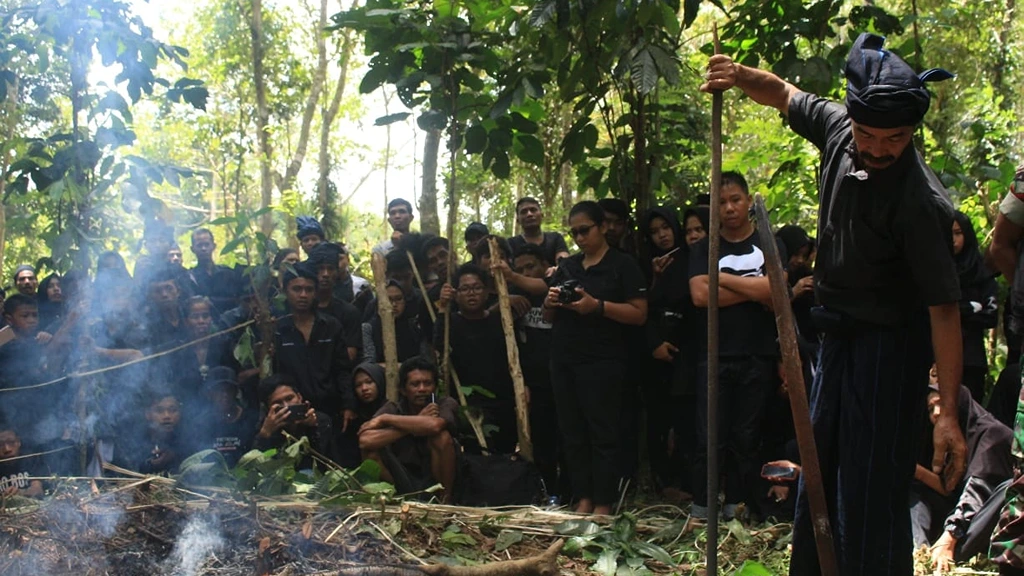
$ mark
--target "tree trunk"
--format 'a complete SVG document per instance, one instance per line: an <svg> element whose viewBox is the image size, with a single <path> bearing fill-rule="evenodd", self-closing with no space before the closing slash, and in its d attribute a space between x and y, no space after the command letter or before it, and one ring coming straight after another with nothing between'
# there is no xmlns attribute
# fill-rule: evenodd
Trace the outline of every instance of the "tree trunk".
<svg viewBox="0 0 1024 576"><path fill-rule="evenodd" d="M426 133L423 152L422 173L422 189L419 204L419 213L421 231L426 234L441 235L437 204L437 169L441 132L437 130L431 130Z"/></svg>
<svg viewBox="0 0 1024 576"><path fill-rule="evenodd" d="M346 30L343 37L339 57L339 69L337 82L328 108L322 112L319 155L318 204L321 212L326 212L328 199L328 186L331 166L330 147L330 130L339 111L347 83L347 75L355 43L351 31ZM352 8L358 7L359 0L352 3Z"/></svg>
<svg viewBox="0 0 1024 576"><path fill-rule="evenodd" d="M272 202L273 181L271 165L272 151L269 130L269 109L267 101L267 91L264 66L264 52L262 26L262 0L252 0L252 12L249 23L252 46L252 60L257 112L257 132L259 148L261 184L261 209L269 207ZM272 233L273 225L272 215L269 211L261 217L261 231L268 236Z"/></svg>
<svg viewBox="0 0 1024 576"><path fill-rule="evenodd" d="M1004 84L1005 72L1008 63L1016 4L1015 0L1006 0L1003 22L999 34L999 56L993 67L992 83L996 94L1004 96L999 107L1004 110L1009 110L1014 106L1013 90L1008 90Z"/></svg>
<svg viewBox="0 0 1024 576"><path fill-rule="evenodd" d="M320 5L319 18L316 30L316 38L318 59L316 68L303 112L298 139L285 173L278 184L280 192L291 189L304 161L307 151L312 122L326 81L327 67L326 31L327 23L328 0L321 0Z"/></svg>

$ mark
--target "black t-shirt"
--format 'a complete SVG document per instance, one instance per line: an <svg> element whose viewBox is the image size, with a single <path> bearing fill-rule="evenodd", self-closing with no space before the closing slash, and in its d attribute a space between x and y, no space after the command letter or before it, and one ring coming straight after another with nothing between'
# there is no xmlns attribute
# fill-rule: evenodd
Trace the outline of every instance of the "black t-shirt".
<svg viewBox="0 0 1024 576"><path fill-rule="evenodd" d="M873 174L855 167L851 124L844 107L837 103L807 93L799 93L791 99L788 116L792 129L822 150L819 184L820 198L815 285L817 299L824 306L860 321L883 326L900 326L927 307L959 301L960 293L952 246L953 209L943 186L913 146L909 146L893 166Z"/></svg>
<svg viewBox="0 0 1024 576"><path fill-rule="evenodd" d="M571 310L558 308L554 317L552 335L552 355L566 361L587 361L626 360L628 355L627 343L624 335L627 327L600 314L581 315ZM623 303L629 300L646 297L646 281L638 264L628 255L616 249L610 248L599 262L585 269L583 265L584 254L580 253L561 259L557 270L550 280L550 285L554 287L570 279L578 280L584 290L594 298L614 303Z"/></svg>
<svg viewBox="0 0 1024 576"><path fill-rule="evenodd" d="M556 265L556 255L561 252L568 253L569 251L563 237L558 232L543 232L543 242L539 245L544 255L545 259L550 266ZM508 239L509 245L513 252L513 255L530 242L522 235L518 235Z"/></svg>
<svg viewBox="0 0 1024 576"><path fill-rule="evenodd" d="M234 466L243 454L249 451L258 432L260 423L260 416L258 411L254 409L243 409L238 419L232 422L227 422L218 414L214 414L212 408L207 408L197 423L199 428L195 444L195 451L210 449L218 450L230 466Z"/></svg>
<svg viewBox="0 0 1024 576"><path fill-rule="evenodd" d="M342 324L344 337L347 347L351 347L361 351L362 347L362 329L361 312L352 304L333 297L327 307L319 308L319 311L333 317Z"/></svg>
<svg viewBox="0 0 1024 576"><path fill-rule="evenodd" d="M725 357L778 356L776 324L774 314L762 303L748 301L719 308L719 355ZM719 273L747 277L767 277L764 255L758 234L755 230L749 237L739 242L730 242L723 237L720 244ZM705 238L691 246L688 277L692 278L708 274L709 264L709 239ZM697 309L699 320L698 325L702 327L699 338L701 358L707 359L707 329L708 313L706 307ZM784 248L779 246L780 254L784 254Z"/></svg>
<svg viewBox="0 0 1024 576"><path fill-rule="evenodd" d="M527 295L532 307L529 312L517 322L517 343L519 347L520 362L523 373L525 384L532 388L542 387L546 388L550 387L550 362L553 324L543 320L543 303L546 295Z"/></svg>
<svg viewBox="0 0 1024 576"><path fill-rule="evenodd" d="M23 490L29 488L32 481L28 478L41 478L49 475L47 468L41 457L31 457L0 463L0 494L13 487Z"/></svg>
<svg viewBox="0 0 1024 576"><path fill-rule="evenodd" d="M344 409L354 409L355 402L351 381L351 371L352 363L349 358L341 324L331 316L317 312L308 342L297 328L292 317L281 318L277 323L274 338L274 349L273 364L274 372L291 375L295 380L301 395L316 409L336 416Z"/></svg>
<svg viewBox="0 0 1024 576"><path fill-rule="evenodd" d="M497 397L492 399L480 394L473 394L467 399L471 404L488 405L507 402L514 397L501 318L500 313L492 313L481 319L468 319L457 313L451 316L450 329L451 361L458 375L461 385L485 388ZM443 350L443 322L439 322L435 324L434 341L436 349Z"/></svg>

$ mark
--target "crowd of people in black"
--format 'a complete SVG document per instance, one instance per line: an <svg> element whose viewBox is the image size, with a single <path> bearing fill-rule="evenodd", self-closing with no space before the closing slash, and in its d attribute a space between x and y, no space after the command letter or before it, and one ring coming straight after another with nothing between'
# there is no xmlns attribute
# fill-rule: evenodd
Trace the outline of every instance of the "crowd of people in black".
<svg viewBox="0 0 1024 576"><path fill-rule="evenodd" d="M752 198L743 175L727 172L721 186L719 446L707 446L707 332L709 211L707 195L682 211L661 205L634 220L626 203L613 198L578 203L569 211L567 233L579 250L572 254L561 233L543 230L544 214L538 200L523 197L515 207L521 234L507 239L492 236L482 223L470 224L463 238L471 259L449 273L451 240L409 232L413 206L398 198L388 208L394 236L374 248L386 260L385 294L393 314L401 399L390 403L385 396L385 329L372 284L351 272L346 246L329 240L316 219L298 218L300 250L282 249L272 264L278 276L267 292L274 318L271 332L260 331L258 290L247 274L216 264L214 235L203 227L190 234L197 266L186 270L172 227L154 221L147 228L133 277L116 251L101 254L96 270L51 274L39 282L32 266L18 266L3 307L6 326L0 353L0 484L5 494L42 495L48 474L110 474L106 463L145 473L172 473L190 453L216 449L231 466L248 450L281 447L289 437L307 437L315 451L350 469L371 458L402 492L416 492L439 482L444 500L453 500L463 453L516 454L518 441L515 397L495 283L496 270L508 283L521 371L528 390L534 461L548 493L583 513L608 514L647 461L651 484L669 502L692 500L693 518L707 518L707 454L712 448L721 454L725 516L792 517L799 466L762 247L750 214ZM953 537L941 527L955 524L962 539L972 519L1012 472L1007 458L991 456L993 446L1008 444L1015 406L982 408L987 361L984 334L997 323L996 283L982 261L975 231L967 216L958 212L952 230L961 290L964 357L963 428L972 452L968 474L957 493L949 493L928 466L932 455L922 453L912 503L919 545ZM817 241L798 225L780 227L775 237L787 274L807 383L816 367L819 343L812 278ZM450 364L466 394L467 410L441 391L438 364L446 341L444 315L448 313ZM468 426L467 412L483 421L485 448ZM935 408L937 388L921 415ZM259 345L271 333L271 346Z"/></svg>

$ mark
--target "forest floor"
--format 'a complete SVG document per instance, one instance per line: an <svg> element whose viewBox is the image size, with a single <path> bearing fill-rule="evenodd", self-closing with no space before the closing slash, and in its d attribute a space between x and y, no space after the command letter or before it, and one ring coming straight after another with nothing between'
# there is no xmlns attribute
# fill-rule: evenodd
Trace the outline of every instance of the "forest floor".
<svg viewBox="0 0 1024 576"><path fill-rule="evenodd" d="M414 574L418 572L388 572L386 565L442 564L472 566L538 555L558 538L566 541L557 562L562 574L647 575L664 574L705 575L705 529L685 530L689 508L658 504L644 505L644 492L630 500L630 510L614 518L594 520L557 509L532 507L472 508L382 498L376 503L332 505L298 494L261 497L232 490L187 488L166 477L106 479L63 479L56 481L51 496L41 501L12 498L0 502L0 574L155 575L168 574L233 576L323 574L354 566L372 567L365 574ZM751 526L734 521L720 525L719 564L721 574L751 576L787 574L792 526L783 523ZM985 562L957 569L959 574L995 574ZM926 553L917 557L917 574L931 574Z"/></svg>

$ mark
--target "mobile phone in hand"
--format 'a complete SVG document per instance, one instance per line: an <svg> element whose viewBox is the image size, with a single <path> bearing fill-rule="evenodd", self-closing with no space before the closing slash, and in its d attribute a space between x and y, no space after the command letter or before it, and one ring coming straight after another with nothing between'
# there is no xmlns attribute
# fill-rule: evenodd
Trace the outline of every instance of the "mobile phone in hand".
<svg viewBox="0 0 1024 576"><path fill-rule="evenodd" d="M291 404L286 407L289 412L287 419L287 422L297 422L305 419L309 407L305 404Z"/></svg>
<svg viewBox="0 0 1024 576"><path fill-rule="evenodd" d="M761 474L762 478L775 480L790 481L796 479L797 475L796 469L792 467L779 466L765 464L762 469Z"/></svg>

